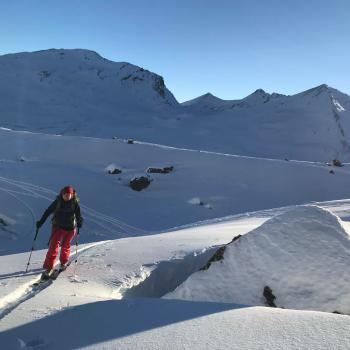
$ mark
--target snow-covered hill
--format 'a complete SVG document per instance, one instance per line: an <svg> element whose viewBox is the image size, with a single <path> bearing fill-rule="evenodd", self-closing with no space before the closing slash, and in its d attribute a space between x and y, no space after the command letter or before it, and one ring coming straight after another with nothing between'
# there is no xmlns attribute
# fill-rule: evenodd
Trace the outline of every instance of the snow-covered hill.
<svg viewBox="0 0 350 350"><path fill-rule="evenodd" d="M309 238L308 250L298 261L302 265L303 259L318 258L316 247L338 264L315 266L314 281L316 286L331 266L341 267L348 259L339 221L327 212L313 220L304 210L296 209L293 216L288 214L289 208L269 209L281 205L291 205L312 201L348 197L349 165L339 168L321 163L252 158L166 147L158 145L138 143L130 144L124 140L46 135L0 129L0 227L1 241L0 274L0 343L7 349L84 348L163 349L170 340L172 349L191 349L194 339L199 348L222 349L225 344L243 349L346 349L349 345L347 334L350 326L348 316L248 306L240 304L173 300L159 298L177 287L206 263L218 247L227 243L235 236L244 234L236 243L255 235L253 230L279 220L290 230L299 221L300 231L295 236ZM76 266L75 261L75 248L71 249L73 263L54 283L35 290L32 285L39 278L49 232L49 222L39 233L28 274L25 270L34 234L34 224L61 187L69 183L77 188L85 221L81 236ZM347 311L338 302L341 294L346 297L347 287L340 286L340 276L335 290L327 290L328 300L317 298L318 302L325 301L331 311ZM319 203L347 221L350 217L349 200ZM139 192L133 191L127 184L136 175L149 175L153 180L149 187ZM278 307L285 293L280 287L270 283ZM146 173L148 167L174 167L170 173ZM65 332L75 326L76 337L57 337L57 329ZM284 254L276 254L277 262L281 267L286 263ZM322 240L311 233L323 226ZM255 252L264 257L263 247L256 244ZM300 283L300 294L308 292L307 285ZM293 247L293 240L286 239L285 246ZM172 230L168 228L184 224L188 226ZM119 174L108 174L117 168L123 172ZM270 210L256 212L246 212L262 208ZM165 230L169 232L151 234L155 230ZM320 309L318 304L312 304L312 309ZM232 324L239 324L232 333ZM276 248L265 252L280 252ZM329 246L325 249L326 238Z"/></svg>
<svg viewBox="0 0 350 350"><path fill-rule="evenodd" d="M2 126L8 126L24 130L44 130L51 133L90 135L94 134L109 135L119 134L127 137L128 133L132 136L134 128L142 129L148 127L154 118L159 118L178 107L178 103L172 95L166 88L162 77L136 66L123 62L113 62L105 59L96 53L88 50L52 50L29 53L8 54L0 57L0 122Z"/></svg>
<svg viewBox="0 0 350 350"><path fill-rule="evenodd" d="M0 202L7 204L0 207L0 217L4 221L0 226L0 252L11 251L25 251L30 247L35 223L63 186L69 183L75 187L81 200L83 214L85 221L82 238L86 242L147 234L199 221L253 211L303 203L346 198L350 196L348 165L339 168L320 163L314 163L242 157L172 148L148 144L129 144L125 141L38 134L0 130ZM146 176L152 180L149 187L139 192L132 190L129 185L131 179L138 176ZM50 227L48 222L40 231L38 246L44 248L48 239ZM172 167L173 171L167 174L147 173L149 167ZM120 170L121 174L108 174L116 168Z"/></svg>
<svg viewBox="0 0 350 350"><path fill-rule="evenodd" d="M162 77L131 64L106 60L94 52L83 50L53 50L23 53L0 56L0 126L21 130L37 131L55 134L130 138L167 145L259 157L316 161L328 161L335 158L350 162L350 97L325 84L292 96L286 96L276 93L270 94L260 89L240 100L222 100L209 93L180 105L165 85Z"/></svg>
<svg viewBox="0 0 350 350"><path fill-rule="evenodd" d="M30 273L23 272L29 254L17 254L0 257L0 342L7 350L18 349L103 349L107 348L130 349L176 349L209 348L213 349L238 348L243 350L260 349L325 349L348 349L350 322L348 316L310 311L287 310L232 303L171 300L159 297L173 289L205 263L216 247L231 240L233 236L243 235L236 243L257 236L258 229L262 230L262 240L268 233L265 226L283 219L292 219L299 224L302 232L292 232L300 238L305 233L313 254L298 255L298 265L310 262L318 247L332 260L328 261L324 255L321 261L311 262L316 265L325 262L309 282L327 283L317 279L333 267L332 263L338 256L337 274L341 265L346 263L341 254L333 255L336 248L345 249L348 244L339 225L340 221L331 214L321 209L298 208L291 212L276 216L281 210L253 213L219 222L214 221L180 230L150 236L127 238L84 245L79 248L77 265L73 264L52 284L44 285L37 290L31 286L38 278L45 250L34 252ZM331 302L335 303L337 297L346 297L340 292L344 287L339 279L336 283L338 288L331 287L321 293L336 297ZM318 231L325 223L332 232L329 236L322 230L322 239L327 239L329 250L317 234L306 234L306 229ZM334 202L323 206L331 206L333 212L348 212L349 202ZM212 280L204 289L212 288L212 295L219 297L223 290L223 285L214 285ZM276 265L285 263L284 254L278 254L275 258ZM266 258L258 245L254 245L258 256ZM307 291L310 286L301 284L299 292ZM58 336L71 332L74 328L74 336ZM327 281L334 282L336 277L328 276ZM266 253L279 251L275 246ZM322 213L326 216L326 221L321 218ZM286 249L290 249L293 245L287 244ZM276 229L272 234L279 236ZM238 261L241 266L245 263Z"/></svg>
<svg viewBox="0 0 350 350"><path fill-rule="evenodd" d="M286 96L274 93L269 94L259 89L249 96L239 101L221 101L213 96L205 95L192 101L183 104L188 114L200 114L201 128L208 144L212 146L210 150L221 150L226 144L230 153L275 158L280 158L312 160L324 160L338 158L349 160L350 156L350 97L326 85L322 85L293 96Z"/></svg>
<svg viewBox="0 0 350 350"><path fill-rule="evenodd" d="M215 258L192 276L173 292L168 294L166 298L177 298L186 300L224 302L230 302L249 305L275 305L282 308L305 309L350 314L350 306L348 301L350 296L350 273L347 267L350 262L350 237L338 217L326 210L315 206L301 206L274 217L256 229L237 239L215 253Z"/></svg>

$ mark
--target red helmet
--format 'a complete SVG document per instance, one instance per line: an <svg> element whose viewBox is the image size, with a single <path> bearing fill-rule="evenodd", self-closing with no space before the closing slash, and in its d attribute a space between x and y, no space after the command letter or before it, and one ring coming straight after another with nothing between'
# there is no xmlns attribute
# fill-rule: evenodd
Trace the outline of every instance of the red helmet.
<svg viewBox="0 0 350 350"><path fill-rule="evenodd" d="M75 191L73 187L71 186L65 186L62 190L62 192L63 194L68 193L74 194Z"/></svg>

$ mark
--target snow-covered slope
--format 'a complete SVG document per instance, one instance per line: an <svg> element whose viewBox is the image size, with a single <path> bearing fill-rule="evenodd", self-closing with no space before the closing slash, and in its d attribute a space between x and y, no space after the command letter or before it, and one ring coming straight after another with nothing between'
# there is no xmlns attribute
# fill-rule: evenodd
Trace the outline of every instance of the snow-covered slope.
<svg viewBox="0 0 350 350"><path fill-rule="evenodd" d="M211 150L222 150L224 144L231 153L266 157L325 161L330 159L339 158L349 161L350 157L349 137L350 133L350 97L326 85L322 85L291 97L277 94L268 94L262 90L258 90L251 95L239 101L224 101L220 103L212 97L211 100L200 98L184 106L188 114L195 114L200 112L201 129L208 145L211 145Z"/></svg>
<svg viewBox="0 0 350 350"><path fill-rule="evenodd" d="M136 127L141 130L148 127L152 122L152 118L158 118L172 110L171 107L176 110L178 103L172 95L166 88L162 77L136 66L123 62L113 62L105 59L94 52L86 50L52 50L29 53L22 53L0 56L0 75L1 79L0 88L0 122L2 126L8 126L24 130L43 130L53 133L60 133L89 135L101 128L102 136L109 129L109 135L119 134L128 137L128 132L132 135L132 130Z"/></svg>
<svg viewBox="0 0 350 350"><path fill-rule="evenodd" d="M276 210L235 217L221 222L214 221L180 230L154 235L121 239L84 245L78 254L77 265L73 264L52 284L45 285L38 290L32 288L31 283L38 279L39 270L45 251L35 251L30 272L25 275L23 270L29 254L17 254L0 257L0 342L6 350L19 349L104 349L108 348L129 349L194 349L210 349L238 348L243 350L260 349L306 349L348 349L350 322L348 316L308 311L288 310L223 303L159 299L163 294L172 289L203 263L217 245L227 243L234 235L244 235L236 243L255 234L251 230L262 228L269 223L268 219L277 215L282 210ZM306 223L308 229L317 229L327 222L331 231L330 237L322 230L322 239L326 238L330 246L329 252L340 246L344 237L337 218L317 208L309 212L303 207L293 212L299 215L301 228ZM349 203L333 202L333 210L348 212ZM338 288L328 290L328 294L339 293L344 287L337 281ZM276 256L276 264L286 264L282 254ZM290 212L274 218L296 218ZM319 237L308 236L316 246ZM320 213L326 214L326 221L320 220ZM318 270L313 280L321 276ZM62 336L71 333L74 329L74 336ZM216 292L220 293L220 288L216 285ZM312 245L310 252L317 251Z"/></svg>
<svg viewBox="0 0 350 350"><path fill-rule="evenodd" d="M86 242L146 234L203 220L212 219L245 212L316 201L348 198L350 194L348 164L341 168L331 167L321 163L295 162L242 157L177 149L147 144L129 144L124 141L62 136L57 136L0 130L0 204L0 217L4 222L0 227L1 253L8 251L26 251L31 245L35 223L63 186L69 183L75 187L81 200L82 212L86 220L82 232L82 239ZM139 192L132 190L129 186L130 179L140 175L148 176L152 181L149 187ZM50 228L49 222L39 232L38 247L46 247ZM147 168L175 166L173 171L167 174L147 173ZM121 174L111 175L107 171L116 168L121 170Z"/></svg>
<svg viewBox="0 0 350 350"><path fill-rule="evenodd" d="M347 350L350 346L348 334L350 326L348 316L336 315L323 313L263 308L259 307L243 308L234 304L213 303L196 303L176 300L150 299L138 299L134 300L121 300L99 301L74 307L68 307L46 317L37 319L29 323L0 332L0 339L6 346L6 350L75 349L103 350L107 349L134 350L162 350L166 349L177 350L204 349L220 350L225 349L256 350L266 349L273 350L308 350L312 349L325 350Z"/></svg>
<svg viewBox="0 0 350 350"><path fill-rule="evenodd" d="M328 161L335 158L350 162L350 97L325 84L292 96L286 96L276 93L270 94L261 89L240 100L222 100L209 93L194 100L179 104L164 84L163 78L131 64L108 61L94 52L83 50L67 50L59 49L0 56L0 126L21 130L39 131L54 134L79 135L99 137L130 137L149 142L189 148L260 157L317 161Z"/></svg>
<svg viewBox="0 0 350 350"><path fill-rule="evenodd" d="M264 305L268 302L273 303L279 307L298 309L307 309L350 314L349 298L350 294L350 273L348 267L350 263L350 237L338 217L326 210L315 206L301 206L279 215L265 222L262 226L235 240L215 255L217 259L205 266L203 270L197 272L173 292L165 297L201 301L230 302L239 304L254 305Z"/></svg>

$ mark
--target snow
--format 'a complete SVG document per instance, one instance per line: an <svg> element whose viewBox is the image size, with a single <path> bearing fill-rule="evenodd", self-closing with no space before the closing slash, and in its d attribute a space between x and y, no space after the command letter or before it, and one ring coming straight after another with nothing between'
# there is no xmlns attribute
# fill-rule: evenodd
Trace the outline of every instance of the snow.
<svg viewBox="0 0 350 350"><path fill-rule="evenodd" d="M191 199L187 202L190 204L195 205L200 205L202 203L200 199L201 198L195 197Z"/></svg>
<svg viewBox="0 0 350 350"><path fill-rule="evenodd" d="M262 308L240 308L232 304L202 303L191 303L183 301L144 299L138 300L104 301L88 304L75 308L68 308L47 318L41 319L6 332L2 338L9 350L18 349L19 338L28 350L31 345L36 349L45 346L50 349L162 349L166 348L177 349L223 349L228 348L251 349L324 349L346 349L350 344L348 336L349 326L347 317L313 312L298 312L286 310L270 310Z"/></svg>
<svg viewBox="0 0 350 350"><path fill-rule="evenodd" d="M7 203L0 208L0 214L16 223L0 228L0 252L24 252L31 246L35 228L35 222L54 199L61 188L68 184L75 186L81 201L86 221L83 232L83 238L86 242L149 234L200 221L248 212L318 201L348 198L350 194L349 183L349 167L346 163L342 168L330 167L322 163L278 160L236 156L209 152L200 152L140 143L130 145L120 140L59 136L13 131L0 130L1 147L0 154L0 193L0 200ZM155 164L163 166L173 165L175 170L168 174L149 174L153 180L148 188L140 192L133 191L129 186L129 182L135 175L146 174L146 169ZM46 247L50 228L48 222L40 231L37 243L37 249ZM117 175L107 174L110 164L116 164L123 172ZM189 205L188 200L198 197L204 205ZM19 162L19 156L37 160L28 162ZM335 175L329 173L330 169L334 169Z"/></svg>
<svg viewBox="0 0 350 350"><path fill-rule="evenodd" d="M350 128L350 97L325 84L293 96L270 94L260 89L243 99L225 101L209 94L180 105L165 85L162 77L129 63L108 61L91 50L51 50L0 56L0 349L226 349L349 349L349 256L350 208L349 169L350 149L347 138ZM76 187L85 221L77 245L73 242L71 252L72 264L54 281L32 286L39 279L50 233L50 222L45 223L34 243L35 223L64 185ZM129 184L132 177L146 175L152 179L150 186L139 192L132 190ZM267 284L271 288L277 308L267 307L262 291ZM211 263L206 271L201 270L218 250L224 251L224 259ZM169 174L148 173L147 168L173 166ZM345 165L340 168L326 164L338 157ZM26 269L31 247L34 248L28 273ZM111 174L115 168L122 170L121 174Z"/></svg>
<svg viewBox="0 0 350 350"><path fill-rule="evenodd" d="M127 138L172 146L257 157L280 159L291 159L327 162L337 157L350 162L350 148L347 136L350 132L350 97L326 85L319 86L292 96L287 96L275 93L270 94L261 89L240 100L222 100L209 93L196 99L180 104L166 87L162 78L158 75L131 64L106 60L94 52L86 50L68 50L60 49L0 56L0 126L16 130L25 130L63 135Z"/></svg>
<svg viewBox="0 0 350 350"><path fill-rule="evenodd" d="M29 290L22 298L14 299L5 314L1 314L0 333L1 344L5 344L7 349L18 349L21 343L24 348L80 348L163 349L167 347L178 349L201 348L223 349L227 346L243 349L311 349L346 349L349 345L348 333L350 326L348 316L312 311L297 311L244 305L237 303L207 302L159 299L159 294L175 287L167 284L178 277L178 284L201 265L217 246L228 242L236 235L244 235L240 239L246 238L258 227L279 212L270 211L213 222L155 235L120 239L86 247L78 256L78 265L73 264L51 285L31 295ZM1 277L7 272L8 277L0 281L5 284L1 291L4 299L20 286L24 287L35 278L25 275L15 278L14 274L25 265L27 254L0 256ZM35 272L42 261L45 251L36 251L32 268ZM338 219L328 212L328 224L340 230ZM68 338L62 334L75 334ZM344 234L336 231L336 236Z"/></svg>
<svg viewBox="0 0 350 350"><path fill-rule="evenodd" d="M280 307L294 309L306 309L350 314L350 307L348 301L350 294L350 275L347 267L350 262L350 245L349 236L338 217L326 210L315 206L301 206L274 217L253 231L228 245L224 252L223 259L210 265L209 269L195 273L182 285L165 297L199 301L230 302L249 305L266 305L263 291L265 286L269 286L276 298L274 303Z"/></svg>
<svg viewBox="0 0 350 350"><path fill-rule="evenodd" d="M142 68L125 62L114 62L104 59L96 53L88 50L73 50L54 49L29 53L20 53L0 56L0 73L1 77L0 92L2 102L0 106L1 126L24 130L34 130L57 134L76 134L89 136L107 134L112 137L118 129L119 135L128 137L133 125L139 124L141 130L147 129L147 125L140 125L138 115L144 114L145 120L154 117L159 118L172 107L176 110L178 103L172 95L166 88L161 77ZM114 124L119 120L118 127ZM129 107L133 106L131 113ZM102 133L97 132L102 129Z"/></svg>

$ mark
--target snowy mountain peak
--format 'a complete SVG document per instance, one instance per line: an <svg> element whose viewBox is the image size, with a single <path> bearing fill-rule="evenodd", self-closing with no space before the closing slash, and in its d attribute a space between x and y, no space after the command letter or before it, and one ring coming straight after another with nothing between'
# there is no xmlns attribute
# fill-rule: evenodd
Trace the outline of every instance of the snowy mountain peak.
<svg viewBox="0 0 350 350"><path fill-rule="evenodd" d="M250 104L264 103L268 102L271 96L270 94L266 92L262 89L257 89L257 90L243 99L242 100L243 103L252 105Z"/></svg>
<svg viewBox="0 0 350 350"><path fill-rule="evenodd" d="M204 98L218 98L209 92L201 96Z"/></svg>
<svg viewBox="0 0 350 350"><path fill-rule="evenodd" d="M207 93L199 97L181 104L186 107L191 107L191 109L198 111L203 111L207 110L216 111L222 111L229 110L233 108L248 108L259 104L266 103L273 99L283 96L285 96L277 93L270 94L266 92L262 89L257 89L256 91L244 98L239 100L224 100L219 98L215 96L210 93Z"/></svg>
<svg viewBox="0 0 350 350"><path fill-rule="evenodd" d="M221 99L208 92L208 93L202 95L198 97L188 101L182 103L183 106L189 106L197 103L204 102L214 102L225 101Z"/></svg>
<svg viewBox="0 0 350 350"><path fill-rule="evenodd" d="M95 52L81 49L52 49L40 51L11 54L0 56L0 103L1 126L14 126L23 130L51 130L55 129L55 133L64 134L70 133L76 130L86 135L92 134L89 130L99 129L102 124L108 124L108 129L116 128L116 118L122 118L126 123L146 125L148 120L156 116L161 117L165 111L176 111L179 104L171 93L166 87L162 77L140 67L124 62L115 62L105 59ZM121 134L120 122L118 124L119 135L128 137L127 133Z"/></svg>
<svg viewBox="0 0 350 350"><path fill-rule="evenodd" d="M51 48L53 49L35 51L31 52L22 52L4 55L0 56L0 62L2 63L6 61L10 62L14 60L55 60L53 59L62 60L76 60L80 61L84 60L89 61L108 61L96 52L91 50L83 49L59 49Z"/></svg>
<svg viewBox="0 0 350 350"><path fill-rule="evenodd" d="M266 95L267 93L262 89L258 89L252 94Z"/></svg>
<svg viewBox="0 0 350 350"><path fill-rule="evenodd" d="M207 110L205 109L213 110L217 110L225 106L227 106L231 105L233 101L221 99L208 92L209 93L207 93L196 98L182 103L182 106L187 107L191 107L195 109L196 110Z"/></svg>
<svg viewBox="0 0 350 350"><path fill-rule="evenodd" d="M53 73L57 76L66 74L79 73L78 79L83 74L95 75L99 80L119 78L120 81L125 82L129 80L135 83L142 83L146 87L149 82L154 90L163 98L166 94L166 90L163 78L156 74L142 68L126 62L114 62L104 58L94 51L82 49L51 49L32 52L26 52L11 54L0 56L0 74L2 67L11 68L18 74L35 74L42 75L41 72L46 72L46 79L50 76L53 78ZM174 98L173 98L167 102L178 104Z"/></svg>
<svg viewBox="0 0 350 350"><path fill-rule="evenodd" d="M329 87L329 86L325 84L321 84L321 85L315 87L307 90L302 93L305 96L309 96L316 97L323 93L327 93L333 90L333 89Z"/></svg>
<svg viewBox="0 0 350 350"><path fill-rule="evenodd" d="M350 96L343 93L336 89L329 86L325 84L323 84L310 89L305 91L295 96L301 96L305 98L310 98L316 101L315 104L320 104L326 102L328 105L330 102L330 106L333 111L333 115L334 115L340 128L343 128L339 123L339 118L338 113L343 113L350 109ZM341 133L343 137L345 136L344 129Z"/></svg>

